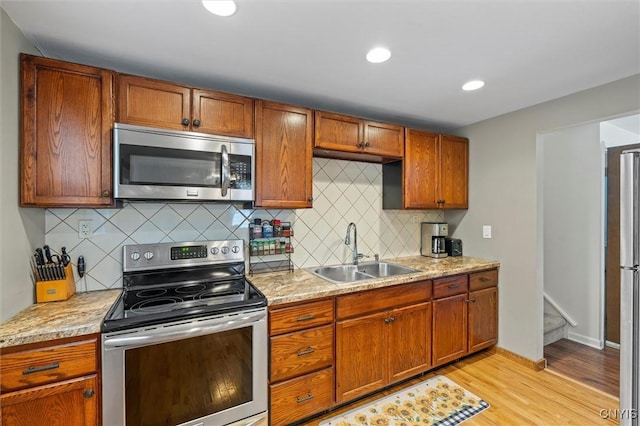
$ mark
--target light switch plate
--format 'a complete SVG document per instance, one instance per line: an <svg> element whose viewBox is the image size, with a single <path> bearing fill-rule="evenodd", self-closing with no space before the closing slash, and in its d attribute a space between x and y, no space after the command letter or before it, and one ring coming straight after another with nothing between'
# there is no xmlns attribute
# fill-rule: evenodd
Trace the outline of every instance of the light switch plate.
<svg viewBox="0 0 640 426"><path fill-rule="evenodd" d="M483 225L482 230L482 237L488 239L492 238L492 227L489 225Z"/></svg>

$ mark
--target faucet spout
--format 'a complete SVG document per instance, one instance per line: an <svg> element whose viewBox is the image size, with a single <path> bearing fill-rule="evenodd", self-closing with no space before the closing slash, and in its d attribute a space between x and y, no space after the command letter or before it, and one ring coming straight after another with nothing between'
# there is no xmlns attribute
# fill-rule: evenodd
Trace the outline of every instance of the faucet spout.
<svg viewBox="0 0 640 426"><path fill-rule="evenodd" d="M358 253L357 246L357 228L355 223L352 222L348 224L346 236L345 239L345 245L349 245L350 243L350 239L351 229L353 228L354 237L353 258L353 264L356 265L358 264L358 260L360 257Z"/></svg>

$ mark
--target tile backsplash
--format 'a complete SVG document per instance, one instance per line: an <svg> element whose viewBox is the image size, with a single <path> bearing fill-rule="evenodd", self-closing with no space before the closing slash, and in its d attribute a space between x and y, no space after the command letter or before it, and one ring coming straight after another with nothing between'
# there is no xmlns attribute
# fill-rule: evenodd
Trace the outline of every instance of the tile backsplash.
<svg viewBox="0 0 640 426"><path fill-rule="evenodd" d="M382 165L348 161L313 158L313 209L285 210L244 209L235 205L204 203L126 203L122 209L47 209L45 216L45 241L56 253L65 245L75 266L79 254L85 257L87 272L82 282L75 271L77 291L122 287L122 246L130 244L228 239L248 239L248 225L255 217L267 220L274 218L292 222L294 231L292 260L296 268L335 264L349 262L352 254L352 245L348 247L344 244L347 226L351 221L357 224L359 252L370 255L379 254L381 259L419 254L419 223L423 221L442 221L444 217L441 211L382 210ZM79 238L78 220L91 220L93 234L92 238Z"/></svg>

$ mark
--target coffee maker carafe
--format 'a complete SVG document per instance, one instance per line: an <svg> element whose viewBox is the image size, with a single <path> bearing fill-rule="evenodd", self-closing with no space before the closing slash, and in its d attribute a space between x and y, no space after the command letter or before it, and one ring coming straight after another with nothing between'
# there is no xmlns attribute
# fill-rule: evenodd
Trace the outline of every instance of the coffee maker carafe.
<svg viewBox="0 0 640 426"><path fill-rule="evenodd" d="M421 225L421 255L436 258L443 258L448 256L446 251L445 242L445 238L448 234L448 223L432 222L423 222Z"/></svg>

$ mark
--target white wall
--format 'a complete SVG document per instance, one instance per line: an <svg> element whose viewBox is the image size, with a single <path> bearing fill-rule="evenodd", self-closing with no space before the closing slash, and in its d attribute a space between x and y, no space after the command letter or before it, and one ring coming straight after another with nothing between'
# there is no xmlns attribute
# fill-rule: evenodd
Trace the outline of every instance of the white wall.
<svg viewBox="0 0 640 426"><path fill-rule="evenodd" d="M636 133L623 129L613 124L616 120L600 123L600 137L606 148L634 144L640 143L640 135ZM640 120L640 116L636 116Z"/></svg>
<svg viewBox="0 0 640 426"><path fill-rule="evenodd" d="M27 40L2 9L0 9L0 160L0 250L0 321L7 319L34 302L34 284L30 276L29 260L35 247L44 243L44 211L40 209L22 209L18 207L19 199L18 163L19 147L19 52L39 54L32 43Z"/></svg>
<svg viewBox="0 0 640 426"><path fill-rule="evenodd" d="M603 246L603 218L604 151L600 141L600 123L594 123L544 134L540 146L542 157L541 167L543 184L542 208L543 212L543 233L544 291L578 324L569 330L569 339L598 348L603 347Z"/></svg>
<svg viewBox="0 0 640 426"><path fill-rule="evenodd" d="M636 112L640 109L640 74L614 82L468 126L454 132L470 139L469 209L464 215L446 213L445 218L456 225L455 236L464 240L464 254L500 261L499 346L531 359L540 360L543 354L542 334L543 300L542 211L538 199L542 193L542 185L538 183L537 143L539 134L574 125L597 121ZM482 225L493 225L493 239L482 239Z"/></svg>

